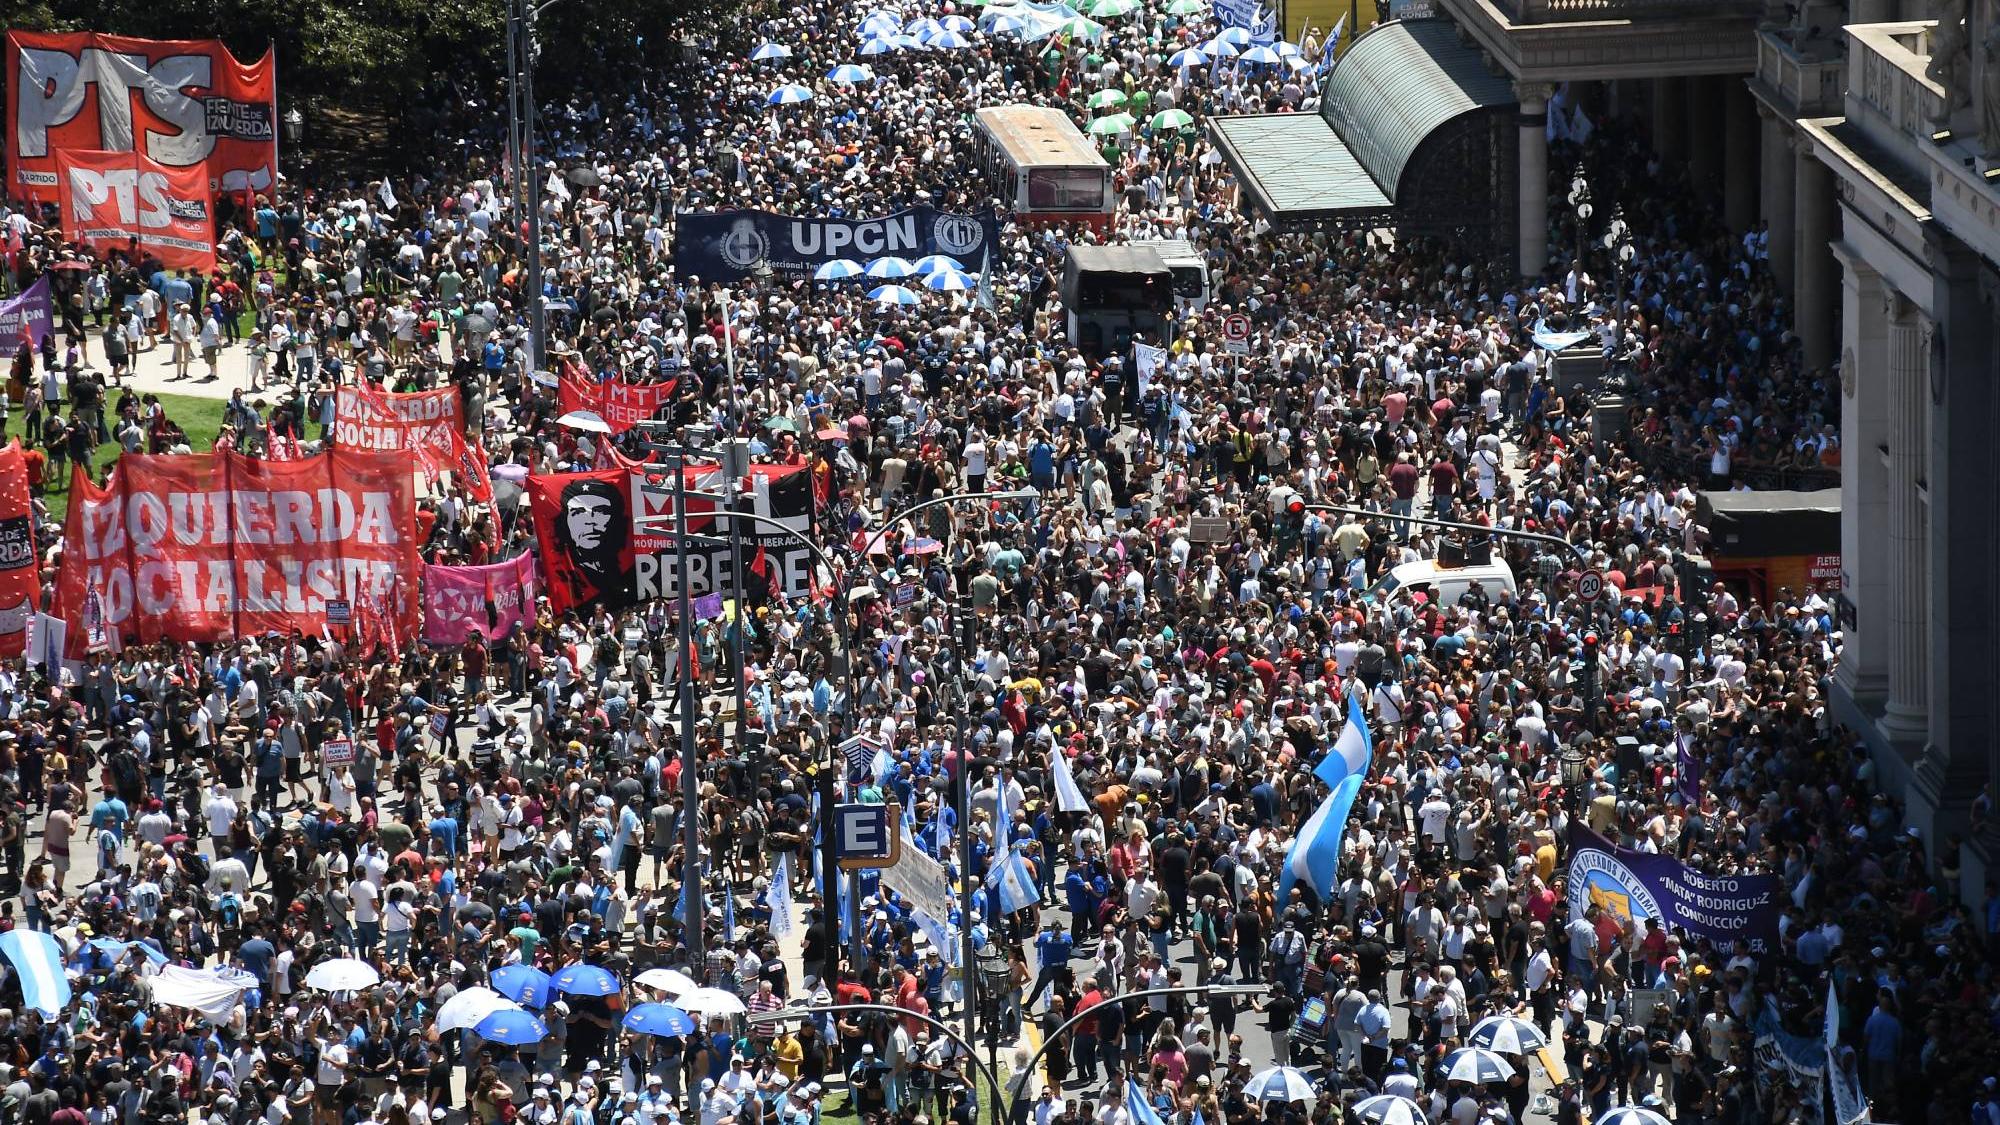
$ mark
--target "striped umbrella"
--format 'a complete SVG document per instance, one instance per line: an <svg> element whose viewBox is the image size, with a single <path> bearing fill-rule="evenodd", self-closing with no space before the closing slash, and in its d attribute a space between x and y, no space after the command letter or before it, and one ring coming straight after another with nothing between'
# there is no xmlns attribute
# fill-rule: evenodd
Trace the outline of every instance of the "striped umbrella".
<svg viewBox="0 0 2000 1125"><path fill-rule="evenodd" d="M783 85L773 90L767 98L767 105L777 106L800 103L811 100L814 96L811 90L805 86L793 83Z"/></svg>
<svg viewBox="0 0 2000 1125"><path fill-rule="evenodd" d="M872 38L865 41L858 50L858 54L865 56L873 56L896 52L902 49L901 45L891 38Z"/></svg>
<svg viewBox="0 0 2000 1125"><path fill-rule="evenodd" d="M1252 63L1267 65L1276 65L1282 61L1282 56L1278 55L1273 49L1267 46L1255 46L1243 52L1239 57L1239 62Z"/></svg>
<svg viewBox="0 0 2000 1125"><path fill-rule="evenodd" d="M1153 115L1149 122L1150 127L1156 131L1164 131L1185 128L1193 123L1192 115L1178 108L1169 108Z"/></svg>
<svg viewBox="0 0 2000 1125"><path fill-rule="evenodd" d="M1241 27L1228 27L1218 34L1217 38L1238 47L1246 47L1252 43L1253 37L1249 29Z"/></svg>
<svg viewBox="0 0 2000 1125"><path fill-rule="evenodd" d="M977 287L977 279L965 273L955 270L947 269L931 274L924 279L924 287L930 290L940 292L960 292L971 291Z"/></svg>
<svg viewBox="0 0 2000 1125"><path fill-rule="evenodd" d="M865 268L860 262L849 259L835 259L819 266L814 273L814 279L818 281L840 281L863 275Z"/></svg>
<svg viewBox="0 0 2000 1125"><path fill-rule="evenodd" d="M876 77L868 66L857 64L843 64L833 68L827 75L829 80L844 84L854 84L871 81Z"/></svg>
<svg viewBox="0 0 2000 1125"><path fill-rule="evenodd" d="M907 259L893 256L885 256L874 260L868 264L865 273L869 278L890 280L908 277L918 272L917 267Z"/></svg>
<svg viewBox="0 0 2000 1125"><path fill-rule="evenodd" d="M969 48L972 44L966 36L957 32L941 30L925 40L925 45L933 49L952 50Z"/></svg>
<svg viewBox="0 0 2000 1125"><path fill-rule="evenodd" d="M1198 47L1191 47L1181 50L1170 57L1169 64L1178 69L1185 69L1203 66L1211 62L1210 56Z"/></svg>
<svg viewBox="0 0 2000 1125"><path fill-rule="evenodd" d="M1513 1066L1493 1051L1484 1048L1468 1047L1453 1052L1445 1058L1447 1080L1479 1084L1504 1081L1515 1073Z"/></svg>
<svg viewBox="0 0 2000 1125"><path fill-rule="evenodd" d="M857 27L857 34L867 38L876 38L898 34L902 29L901 21L892 13L877 11L866 17Z"/></svg>
<svg viewBox="0 0 2000 1125"><path fill-rule="evenodd" d="M1208 0L1174 0L1165 7L1168 14L1182 17L1207 14L1210 7Z"/></svg>
<svg viewBox="0 0 2000 1125"><path fill-rule="evenodd" d="M1090 96L1086 103L1087 108L1094 110L1099 109L1123 107L1127 101L1127 97L1122 91L1115 89L1105 89L1096 92Z"/></svg>
<svg viewBox="0 0 2000 1125"><path fill-rule="evenodd" d="M933 254L917 259L913 264L917 272L927 275L944 270L963 270L964 266L956 259L944 254Z"/></svg>
<svg viewBox="0 0 2000 1125"><path fill-rule="evenodd" d="M1356 1119L1369 1125L1427 1125L1427 1120L1418 1104L1410 1099L1395 1095L1380 1095L1361 1100L1353 1105L1352 1112Z"/></svg>
<svg viewBox="0 0 2000 1125"><path fill-rule="evenodd" d="M1228 58L1237 56L1240 52L1235 45L1220 37L1218 37L1201 46L1203 50L1210 56L1216 58Z"/></svg>
<svg viewBox="0 0 2000 1125"><path fill-rule="evenodd" d="M892 284L878 287L869 293L870 299L881 305L915 306L922 300L916 292L903 286Z"/></svg>
<svg viewBox="0 0 2000 1125"><path fill-rule="evenodd" d="M767 42L756 47L749 56L752 61L763 61L790 58L793 52L789 47L780 44Z"/></svg>
<svg viewBox="0 0 2000 1125"><path fill-rule="evenodd" d="M1545 1033L1531 1021L1508 1015L1494 1015L1481 1020L1470 1029L1465 1040L1471 1046L1484 1048L1505 1054L1524 1055L1532 1053L1549 1045L1549 1040Z"/></svg>
<svg viewBox="0 0 2000 1125"><path fill-rule="evenodd" d="M1602 1117L1597 1119L1597 1125L1671 1125L1667 1118L1655 1110L1638 1106L1625 1106L1611 1109Z"/></svg>
<svg viewBox="0 0 2000 1125"><path fill-rule="evenodd" d="M968 34L976 30L976 24L968 18L961 15L953 14L945 17L938 22L944 30Z"/></svg>
<svg viewBox="0 0 2000 1125"><path fill-rule="evenodd" d="M1088 128L1089 134L1097 136L1113 136L1130 130L1135 123L1135 118L1129 113L1121 112L1094 120Z"/></svg>

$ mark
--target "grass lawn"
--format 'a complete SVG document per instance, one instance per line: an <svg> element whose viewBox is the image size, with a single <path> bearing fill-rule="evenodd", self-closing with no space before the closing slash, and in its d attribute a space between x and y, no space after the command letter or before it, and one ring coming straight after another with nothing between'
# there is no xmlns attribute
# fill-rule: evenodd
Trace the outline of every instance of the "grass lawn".
<svg viewBox="0 0 2000 1125"><path fill-rule="evenodd" d="M166 394L158 394L168 418L185 430L191 449L197 453L209 451L222 426L227 399ZM65 515L69 501L70 484L69 467L65 461L65 470L58 480L51 481L44 498L53 517L60 519ZM122 451L116 441L99 445L92 460L100 480L104 469L115 461ZM109 393L114 406L121 392L115 388Z"/></svg>

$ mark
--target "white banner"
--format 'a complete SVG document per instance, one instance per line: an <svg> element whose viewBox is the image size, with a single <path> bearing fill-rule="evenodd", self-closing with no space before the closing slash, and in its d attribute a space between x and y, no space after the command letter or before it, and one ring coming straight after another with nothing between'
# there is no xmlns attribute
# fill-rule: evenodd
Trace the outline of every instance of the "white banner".
<svg viewBox="0 0 2000 1125"><path fill-rule="evenodd" d="M920 848L904 828L900 856L896 864L881 871L881 882L909 899L913 908L937 920L949 919L951 912L951 886L944 867Z"/></svg>

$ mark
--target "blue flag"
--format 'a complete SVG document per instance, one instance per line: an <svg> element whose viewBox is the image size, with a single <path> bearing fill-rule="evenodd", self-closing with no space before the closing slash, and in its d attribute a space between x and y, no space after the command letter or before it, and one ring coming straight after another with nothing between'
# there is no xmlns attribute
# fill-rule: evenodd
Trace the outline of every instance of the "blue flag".
<svg viewBox="0 0 2000 1125"><path fill-rule="evenodd" d="M1166 1125L1159 1113L1146 1097L1144 1090L1129 1076L1126 1081L1125 1096L1128 1112L1135 1125Z"/></svg>

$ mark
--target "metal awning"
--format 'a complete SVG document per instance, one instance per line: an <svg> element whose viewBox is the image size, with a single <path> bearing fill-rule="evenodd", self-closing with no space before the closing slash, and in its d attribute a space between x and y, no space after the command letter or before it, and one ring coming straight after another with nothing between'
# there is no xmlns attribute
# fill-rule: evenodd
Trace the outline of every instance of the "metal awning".
<svg viewBox="0 0 2000 1125"><path fill-rule="evenodd" d="M1298 113L1224 116L1209 118L1210 133L1259 213L1288 220L1329 218L1388 211L1392 203L1324 118L1317 114Z"/></svg>
<svg viewBox="0 0 2000 1125"><path fill-rule="evenodd" d="M1454 24L1428 19L1384 22L1357 39L1322 85L1320 112L1210 117L1208 132L1250 197L1246 202L1276 223L1389 218L1417 194L1418 165L1426 141L1465 115L1517 104L1507 79L1488 70L1479 52L1459 41ZM1445 163L1433 154L1431 164Z"/></svg>

